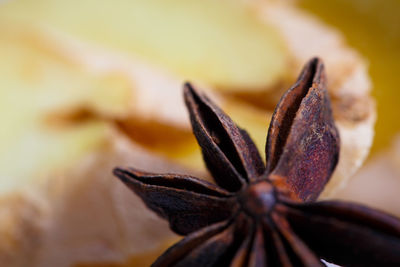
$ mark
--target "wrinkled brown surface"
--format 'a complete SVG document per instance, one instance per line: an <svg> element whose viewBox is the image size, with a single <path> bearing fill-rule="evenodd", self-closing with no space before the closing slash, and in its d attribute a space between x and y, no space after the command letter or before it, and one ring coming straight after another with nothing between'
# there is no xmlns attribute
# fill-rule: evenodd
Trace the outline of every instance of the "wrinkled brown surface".
<svg viewBox="0 0 400 267"><path fill-rule="evenodd" d="M198 93L192 88L190 84L186 84L185 89L185 102L188 107L193 127L193 131L202 149L203 156L208 168L219 185L233 191L240 189L242 184L246 181L255 178L264 172L264 165L258 152L253 142L245 131L236 126L233 121L216 106L205 96Z"/></svg>
<svg viewBox="0 0 400 267"><path fill-rule="evenodd" d="M121 178L135 193L143 199L148 207L170 222L171 229L180 234L185 235L204 227L212 223L227 219L232 216L236 209L236 204L233 200L229 198L229 193L217 188L213 185L201 180L187 176L169 175L153 175L133 170L129 171L123 171L117 170L113 173ZM175 205L178 201L180 205Z"/></svg>
<svg viewBox="0 0 400 267"><path fill-rule="evenodd" d="M329 98L326 89L326 79L323 64L317 60L312 60L306 66L295 85L285 93L278 105L273 116L267 139L266 151L268 170L277 184L284 178L287 187L301 199L305 201L314 200L318 197L331 175L338 161L339 149L339 134L333 122ZM304 178L309 178L306 183Z"/></svg>
<svg viewBox="0 0 400 267"><path fill-rule="evenodd" d="M267 139L266 153L267 163L265 168L253 143L246 133L238 127L217 107L206 97L195 90L189 85L185 86L185 100L190 113L194 133L202 149L204 159L218 186L204 182L192 177L168 174L158 175L132 169L116 168L113 172L138 195L150 209L169 221L171 229L187 236L160 256L152 266L323 266L322 258L334 263L352 266L391 266L400 264L400 223L398 219L377 211L354 204L334 202L314 202L328 181L337 163L339 151L339 136L333 121L329 98L326 92L324 67L320 59L314 58L307 63L297 82L282 98L275 111ZM376 244L368 245L370 240L376 240Z"/></svg>

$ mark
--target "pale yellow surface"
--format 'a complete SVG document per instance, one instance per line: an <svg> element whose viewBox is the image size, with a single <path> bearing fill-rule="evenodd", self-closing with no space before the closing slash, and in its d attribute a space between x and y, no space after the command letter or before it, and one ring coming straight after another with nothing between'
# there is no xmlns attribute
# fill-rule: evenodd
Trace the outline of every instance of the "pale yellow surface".
<svg viewBox="0 0 400 267"><path fill-rule="evenodd" d="M122 82L111 75L100 75L84 71L80 66L65 58L62 54L47 46L46 41L14 29L14 31L0 30L0 71L1 75L0 84L0 120L2 124L0 135L0 193L9 192L17 188L33 178L46 177L54 170L68 166L81 156L99 146L105 137L106 125L102 122L88 118L77 118L78 121L68 123L58 118L58 114L73 112L83 108L91 110L95 113L104 113L115 116L128 106L130 90L126 83Z"/></svg>
<svg viewBox="0 0 400 267"><path fill-rule="evenodd" d="M59 31L99 45L132 55L138 55L160 66L167 67L177 74L190 80L202 80L220 88L241 89L263 89L273 85L284 72L286 65L285 51L282 42L272 28L259 20L238 1L217 0L175 0L171 1L155 0L96 1L90 0L79 1L41 0L13 0L0 4L0 17L5 25L12 21L37 25L44 29Z"/></svg>

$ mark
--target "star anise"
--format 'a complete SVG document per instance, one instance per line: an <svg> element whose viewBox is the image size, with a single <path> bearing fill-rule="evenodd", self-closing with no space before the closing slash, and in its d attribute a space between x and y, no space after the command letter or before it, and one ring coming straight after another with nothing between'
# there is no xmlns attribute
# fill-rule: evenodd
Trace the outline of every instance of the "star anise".
<svg viewBox="0 0 400 267"><path fill-rule="evenodd" d="M332 115L329 97L326 90L324 66L319 59L313 58L304 68L296 83L283 96L276 108L269 128L266 147L267 166L265 166L253 142L245 131L240 128L222 111L204 95L198 92L189 84L185 84L184 95L189 112L194 133L201 147L205 162L217 185L193 177L173 174L154 174L131 169L115 168L114 173L138 195L150 209L169 221L171 229L176 233L187 236L170 248L155 261L154 266L323 266L321 259L337 264L349 266L400 266L400 220L387 214L358 205L336 201L315 201L328 181L337 164L339 152L339 137Z"/></svg>

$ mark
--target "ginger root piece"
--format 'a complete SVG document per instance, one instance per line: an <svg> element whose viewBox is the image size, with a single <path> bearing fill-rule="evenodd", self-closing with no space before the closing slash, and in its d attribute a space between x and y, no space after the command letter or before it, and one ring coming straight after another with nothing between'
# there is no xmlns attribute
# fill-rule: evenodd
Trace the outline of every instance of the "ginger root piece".
<svg viewBox="0 0 400 267"><path fill-rule="evenodd" d="M398 198L400 191L400 136L397 136L393 141L393 145L389 148L370 158L366 163L348 183L344 189L338 191L335 197L345 200L362 203L398 216L400 216L400 208Z"/></svg>
<svg viewBox="0 0 400 267"><path fill-rule="evenodd" d="M43 242L43 236L45 225L46 204L42 203L39 196L35 196L25 191L24 194L21 193L6 197L2 197L0 200L0 234L1 238L0 247L0 261L3 266L11 266L19 267L28 266L36 260L38 252L37 248L42 246Z"/></svg>
<svg viewBox="0 0 400 267"><path fill-rule="evenodd" d="M152 213L147 211L143 203L117 180L112 177L111 169L118 164L127 165L134 163L144 169L152 167L160 171L170 171L184 173L191 173L191 172L154 155L139 145L132 142L114 130L110 129L106 145L99 151L93 153L65 172L55 173L53 178L49 180L43 191L47 199L51 204L47 215L46 228L42 235L42 244L38 249L37 266L69 266L81 262L122 262L131 255L136 255L156 249L163 240L169 240L178 238L168 230L168 225Z"/></svg>
<svg viewBox="0 0 400 267"><path fill-rule="evenodd" d="M77 158L101 145L105 135L105 124L84 110L89 110L93 113L104 114L108 116L117 118L130 109L132 90L127 79L118 74L108 73L97 73L93 70L86 69L71 57L59 50L57 46L40 35L11 26L7 27L0 27L0 55L3 60L0 63L0 72L2 76L0 83L0 120L2 124L2 130L0 134L0 193L4 194L17 190L21 187L28 186L32 180L43 178L51 174L52 170L62 168L74 164Z"/></svg>
<svg viewBox="0 0 400 267"><path fill-rule="evenodd" d="M139 57L186 79L205 81L216 87L240 90L244 88L251 90L260 90L273 84L285 73L286 61L285 47L275 30L254 17L253 10L249 10L240 0L229 1L221 0L172 0L168 1L150 0L120 1L116 3L112 1L105 1L100 4L88 0L80 1L15 0L0 4L0 16L2 23L22 23L40 26L47 31L54 31L73 36L98 46L123 52L130 57Z"/></svg>

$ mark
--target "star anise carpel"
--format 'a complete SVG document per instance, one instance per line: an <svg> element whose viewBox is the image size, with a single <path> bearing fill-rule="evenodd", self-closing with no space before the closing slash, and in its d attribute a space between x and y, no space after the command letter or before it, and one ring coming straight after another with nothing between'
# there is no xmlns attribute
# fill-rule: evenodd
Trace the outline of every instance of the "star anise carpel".
<svg viewBox="0 0 400 267"><path fill-rule="evenodd" d="M400 220L389 215L360 205L336 201L316 201L335 169L339 155L339 135L334 123L329 97L326 88L326 78L323 64L317 57L307 63L295 84L283 95L274 112L268 132L265 165L256 147L246 131L237 126L231 119L206 96L196 90L189 84L185 84L184 95L194 133L202 150L204 160L217 185L194 177L175 174L154 174L130 168L115 168L114 174L139 196L149 208L168 221L173 232L186 236L157 259L153 266L325 266L321 259L341 265L352 266L400 266Z"/></svg>

